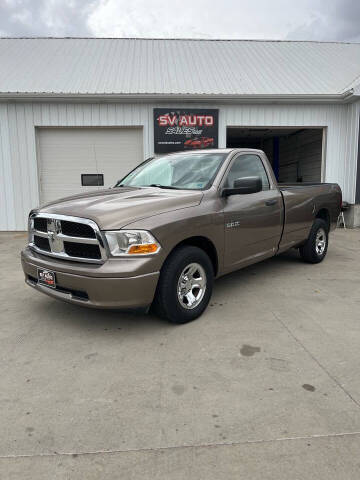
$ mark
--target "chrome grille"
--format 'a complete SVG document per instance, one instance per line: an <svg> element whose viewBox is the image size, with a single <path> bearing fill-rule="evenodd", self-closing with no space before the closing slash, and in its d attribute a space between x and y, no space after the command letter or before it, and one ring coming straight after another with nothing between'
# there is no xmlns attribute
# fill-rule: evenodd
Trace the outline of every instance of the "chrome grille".
<svg viewBox="0 0 360 480"><path fill-rule="evenodd" d="M51 252L50 244L49 239L43 237L38 235L34 234L34 244L38 249L48 251L46 252Z"/></svg>
<svg viewBox="0 0 360 480"><path fill-rule="evenodd" d="M45 255L68 260L92 263L103 263L107 257L104 241L101 233L96 223L91 220L84 218L42 213L36 214L30 214L29 221L29 246L35 251Z"/></svg>
<svg viewBox="0 0 360 480"><path fill-rule="evenodd" d="M89 225L76 222L62 220L61 223L61 227L62 233L66 235L71 236L86 238L96 238L95 232L93 228Z"/></svg>
<svg viewBox="0 0 360 480"><path fill-rule="evenodd" d="M47 219L45 218L37 217L39 218L34 218L34 229L43 232L47 232Z"/></svg>

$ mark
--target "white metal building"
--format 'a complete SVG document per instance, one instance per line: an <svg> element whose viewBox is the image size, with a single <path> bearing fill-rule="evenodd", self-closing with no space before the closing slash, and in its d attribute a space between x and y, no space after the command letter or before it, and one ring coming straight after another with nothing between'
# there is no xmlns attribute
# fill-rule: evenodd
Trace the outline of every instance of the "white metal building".
<svg viewBox="0 0 360 480"><path fill-rule="evenodd" d="M360 225L360 167L358 158L360 87L360 44L269 41L113 39L0 39L0 230L26 230L28 211L41 203L91 188L83 181L84 175L102 174L105 187L112 185L131 168L154 153L154 109L218 109L218 146L251 146L264 149L272 162L280 181L326 181L340 183L344 199L352 205L348 218L349 224Z"/></svg>

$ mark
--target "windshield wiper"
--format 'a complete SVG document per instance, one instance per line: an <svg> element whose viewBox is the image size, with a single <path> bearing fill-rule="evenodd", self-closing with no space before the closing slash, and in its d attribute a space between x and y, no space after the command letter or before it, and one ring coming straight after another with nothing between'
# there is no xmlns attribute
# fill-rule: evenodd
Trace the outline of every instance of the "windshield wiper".
<svg viewBox="0 0 360 480"><path fill-rule="evenodd" d="M155 187L163 189L171 189L178 190L179 188L177 187L164 185L158 184L151 184L147 186L151 187Z"/></svg>

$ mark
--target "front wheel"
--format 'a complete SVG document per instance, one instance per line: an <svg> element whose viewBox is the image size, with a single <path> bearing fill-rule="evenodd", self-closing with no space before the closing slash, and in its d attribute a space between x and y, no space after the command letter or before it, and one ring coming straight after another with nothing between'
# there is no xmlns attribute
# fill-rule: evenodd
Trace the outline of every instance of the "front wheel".
<svg viewBox="0 0 360 480"><path fill-rule="evenodd" d="M312 227L308 238L305 244L299 248L300 253L303 260L309 263L320 263L325 257L327 252L328 246L328 226L326 222L322 219L316 219Z"/></svg>
<svg viewBox="0 0 360 480"><path fill-rule="evenodd" d="M199 248L192 246L183 246L176 249L169 257L166 261L162 269L153 306L154 311L160 316L174 323L180 324L189 322L199 317L207 307L212 293L214 273L212 264L207 254Z"/></svg>

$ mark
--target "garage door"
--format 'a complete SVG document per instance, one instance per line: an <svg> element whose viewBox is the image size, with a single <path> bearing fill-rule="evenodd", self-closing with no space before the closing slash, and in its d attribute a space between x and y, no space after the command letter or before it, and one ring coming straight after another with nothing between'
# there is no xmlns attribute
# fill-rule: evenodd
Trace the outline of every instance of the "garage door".
<svg viewBox="0 0 360 480"><path fill-rule="evenodd" d="M142 129L138 128L39 128L37 133L40 186L40 199L43 204L70 195L111 186L119 179L143 160L143 146ZM103 180L104 186L95 186Z"/></svg>

